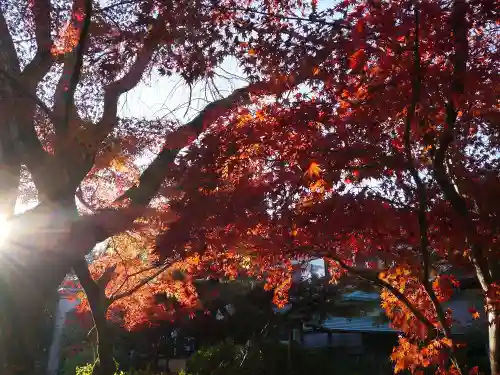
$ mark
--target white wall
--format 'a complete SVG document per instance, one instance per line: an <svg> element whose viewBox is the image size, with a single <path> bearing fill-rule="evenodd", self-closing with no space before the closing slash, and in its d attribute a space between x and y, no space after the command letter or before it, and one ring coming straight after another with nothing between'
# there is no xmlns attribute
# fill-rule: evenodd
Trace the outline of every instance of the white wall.
<svg viewBox="0 0 500 375"><path fill-rule="evenodd" d="M62 335L66 319L67 313L75 308L78 302L76 299L69 299L65 296L61 296L60 300L58 302L56 310L56 315L54 321L54 330L52 342L49 352L49 355L47 373L49 375L56 375L59 367L60 354Z"/></svg>

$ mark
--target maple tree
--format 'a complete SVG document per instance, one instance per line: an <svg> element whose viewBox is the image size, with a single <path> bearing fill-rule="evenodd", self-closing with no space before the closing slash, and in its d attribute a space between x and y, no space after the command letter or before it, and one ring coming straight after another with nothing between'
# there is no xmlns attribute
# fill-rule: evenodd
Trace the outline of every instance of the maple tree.
<svg viewBox="0 0 500 375"><path fill-rule="evenodd" d="M396 372L407 368L416 373L432 364L441 373L464 373L465 367L457 361L456 353L460 346L451 335L453 312L443 308L459 281L442 270L449 264L476 275L485 297L484 304L488 325L491 374L499 374L498 237L496 191L499 182L498 103L498 10L491 1L344 1L332 7L333 14L342 15L332 55L321 64L309 66L313 77L304 82L306 89L291 90L291 94L252 108L243 108L226 122L212 127L200 143L192 146L182 160L185 168L179 176L179 187L185 195L170 204L180 217L159 239L159 251L181 249L258 254L261 269L297 257L326 257L331 263L333 276L338 277L347 270L386 288L382 294L383 305L393 326L405 333L393 355ZM290 54L282 65L258 59L254 67L262 74L292 73L294 65L303 55ZM285 272L269 273L268 286L276 288L276 303L286 296L291 277ZM311 48L322 51L319 34L312 32L309 38Z"/></svg>
<svg viewBox="0 0 500 375"><path fill-rule="evenodd" d="M0 351L7 353L5 363L8 372L30 371L36 323L41 316L39 309L48 293L54 290L71 267L84 272L83 258L98 242L141 225L135 218L147 216L159 206L147 206L156 195L169 197L168 181L179 165L175 162L180 150L189 145L210 125L225 118L236 107L269 95L282 93L312 75L310 66L320 64L332 52L327 42L332 39L322 27L336 27L333 22L316 22L294 15L293 10L311 8L298 1L231 1L215 3L203 0L172 2L150 0L99 2L88 0L40 0L14 1L6 0L1 3L0 22L0 82L1 193L3 214L7 215L12 229L8 240L2 247L2 295L17 313L6 318L5 324L15 323L16 345L11 344L13 337L2 337ZM188 84L213 77L215 68L228 56L236 57L250 79L250 84L223 98L217 98L183 127L168 122L119 117L118 107L120 96L130 91L140 83L143 77L154 70L166 75L177 74ZM296 31L296 21L301 19L310 24L327 48L288 66L294 73L269 70L290 52L308 54L307 34ZM12 215L17 199L36 198L37 206L22 213ZM148 153L155 154L154 160L143 170L138 169L134 160ZM24 353L23 369L14 369L9 352ZM90 202L95 208L91 213L75 201L75 194L80 202ZM174 221L173 214L164 224Z"/></svg>
<svg viewBox="0 0 500 375"><path fill-rule="evenodd" d="M153 216L159 207L148 203L157 195L169 198L167 227L158 240L159 264L168 264L178 253L205 258L209 267L235 275L243 259L251 272L266 279L278 305L284 303L290 286L291 258L321 256L329 258L335 278L347 270L383 284L389 293L382 296L391 322L408 336L400 345L402 357L394 357L398 369L438 365L441 372L463 372L453 355L457 348L450 335L450 313L440 305L451 294L455 281L439 273L439 264L450 263L475 272L485 294L485 306L489 324L491 372L499 373L498 327L499 297L496 185L498 178L498 87L497 10L490 0L420 1L344 1L320 11L317 2L283 1L190 1L166 2L143 0L98 4L89 0L64 1L32 0L25 3L5 0L0 14L1 80L0 97L2 161L2 203L7 214L12 213L20 178L29 175L38 195L39 206L11 218L13 229L0 276L8 297L18 312L16 328L29 349L32 324L41 316L37 307L50 290L54 290L71 266L85 272L83 257L99 242L142 225L136 218ZM251 84L211 103L184 126L172 128L159 121L118 118L119 96L133 89L152 68L166 74L178 73L188 84L209 77L226 56L236 57ZM144 171L138 171L132 162L148 150L158 155ZM93 213L79 216L74 197L97 204ZM379 259L386 266L383 274L376 273ZM366 270L358 271L358 263L366 262ZM425 339L425 353L416 343Z"/></svg>

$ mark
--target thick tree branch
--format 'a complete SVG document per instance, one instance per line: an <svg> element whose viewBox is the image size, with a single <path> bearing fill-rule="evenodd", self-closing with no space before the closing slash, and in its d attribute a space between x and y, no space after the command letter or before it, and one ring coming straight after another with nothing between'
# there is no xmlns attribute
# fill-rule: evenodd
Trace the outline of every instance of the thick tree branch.
<svg viewBox="0 0 500 375"><path fill-rule="evenodd" d="M15 76L6 71L0 71L0 73L4 75L10 82L13 87L17 90L20 96L22 96L31 101L43 111L48 117L52 121L56 121L56 120L52 111L44 102L40 100L36 94L31 91Z"/></svg>
<svg viewBox="0 0 500 375"><path fill-rule="evenodd" d="M65 121L66 125L69 120L70 109L74 104L74 94L77 86L80 80L83 63L84 55L90 27L92 14L92 0L85 0L85 14L84 18L81 32L79 37L79 41L75 51L76 55L75 64L71 77L69 81L69 87L67 96L66 100L65 117Z"/></svg>
<svg viewBox="0 0 500 375"><path fill-rule="evenodd" d="M97 128L97 138L100 142L105 139L117 123L118 100L121 95L133 89L140 81L145 71L151 62L156 48L159 42L158 34L161 30L163 26L162 18L158 18L154 22L150 31L144 40L142 49L139 51L135 61L127 73L120 79L106 86L104 90L104 111L102 117L99 122Z"/></svg>
<svg viewBox="0 0 500 375"><path fill-rule="evenodd" d="M113 345L111 333L108 328L108 323L106 317L107 310L109 306L109 302L104 293L104 289L99 286L92 278L88 268L87 263L83 257L73 265L74 271L86 293L89 304L91 309L95 327L97 330L99 364L93 370L92 374L106 375L113 374L116 369L113 357L112 346Z"/></svg>
<svg viewBox="0 0 500 375"><path fill-rule="evenodd" d="M468 231L470 235L472 259L478 278L483 290L487 291L492 279L487 259L484 253L474 223L470 220L466 199L457 191L447 170L445 161L447 153L453 142L458 112L458 102L464 92L464 82L467 69L467 62L469 53L468 46L468 38L467 3L463 0L456 0L453 5L451 20L451 26L453 33L452 39L454 47L454 53L452 57L453 70L451 84L451 94L446 106L445 122L435 150L431 150L431 156L433 164L433 174L445 197L450 203L453 208L464 220L464 226Z"/></svg>
<svg viewBox="0 0 500 375"><path fill-rule="evenodd" d="M443 192L454 208L460 215L465 216L469 213L465 200L456 190L446 171L445 162L446 155L454 139L454 134L458 111L455 104L458 99L464 92L464 81L468 56L468 48L466 10L466 5L464 0L457 0L454 4L451 19L451 23L453 34L454 54L452 58L453 69L451 89L451 95L446 106L446 112L445 123L436 148L433 152L433 167L435 177Z"/></svg>
<svg viewBox="0 0 500 375"><path fill-rule="evenodd" d="M59 137L64 138L69 126L69 122L75 111L74 104L74 97L77 86L80 80L84 56L88 38L92 15L92 0L84 0L84 10L75 9L79 0L75 0L73 7L73 13L84 11L84 16L76 48L68 55L64 63L62 74L57 86L56 91L54 107L54 111L61 120L54 124ZM75 16L70 22L77 23L78 21Z"/></svg>
<svg viewBox="0 0 500 375"><path fill-rule="evenodd" d="M116 269L117 265L116 264L106 268L106 269L102 275L95 281L98 286L102 289L105 289L108 284L111 280Z"/></svg>
<svg viewBox="0 0 500 375"><path fill-rule="evenodd" d="M129 200L132 205L127 209L107 209L98 211L95 215L83 216L74 224L72 237L79 247L75 249L75 255L83 255L96 244L115 234L132 227L134 219L142 213L145 207L158 191L162 184L180 150L189 145L192 140L191 135L201 134L205 126L210 124L221 116L227 113L230 109L239 104L249 103L251 92L257 95L268 94L278 94L289 89L290 85L288 81L274 83L259 83L235 90L232 94L225 98L216 101L210 104L191 121L167 136L167 144L171 138L176 138L175 147L170 148L165 147L143 173L139 179L139 184L129 189L122 195L116 199L114 203L119 206ZM294 78L294 85L300 84L303 79ZM182 142L177 142L180 137Z"/></svg>
<svg viewBox="0 0 500 375"><path fill-rule="evenodd" d="M51 121L56 121L53 112L40 100L36 94L36 84L35 89L31 90L23 84L23 81L19 80L14 76L3 70L3 75L7 78L15 91L17 91L18 96L22 101L23 107L16 118L20 122L19 127L19 135L22 146L22 158L33 174L36 174L36 170L39 165L43 164L47 156L41 144L37 134L34 128L34 119L35 111L37 106L44 112Z"/></svg>
<svg viewBox="0 0 500 375"><path fill-rule="evenodd" d="M236 90L227 97L213 102L208 105L192 120L183 126L168 135L166 142L168 143L170 138L175 138L184 133L183 139L184 143L174 148L164 147L158 156L157 156L140 177L138 186L133 187L127 190L117 201L129 198L134 205L146 205L154 196L161 186L168 172L180 150L189 144L192 139L190 135L196 136L200 135L206 124L210 124L214 119L226 113L237 104L241 104L248 103L250 99L250 93L253 87L248 86Z"/></svg>
<svg viewBox="0 0 500 375"><path fill-rule="evenodd" d="M45 163L46 157L34 128L34 117L37 105L52 120L52 113L43 102L39 100L36 94L36 90L40 81L47 73L50 68L52 61L50 50L51 41L50 36L50 2L46 0L34 0L33 5L33 12L35 24L36 41L38 46L35 58L29 63L21 74L17 65L15 69L9 69L4 66L0 68L3 78L6 78L13 91L11 96L13 101L12 107L9 111L11 116L10 122L16 126L16 139L10 142L17 143L18 158L28 166L37 184L39 180L37 170ZM8 30L2 30L0 34L0 38L5 39L9 37ZM1 52L10 50L0 46Z"/></svg>
<svg viewBox="0 0 500 375"><path fill-rule="evenodd" d="M13 109L16 104L11 83L5 75L0 75L0 180L0 210L3 215L12 215L14 212L15 203L17 199L17 189L19 184L20 172L20 161L19 122ZM0 71L15 75L19 74L19 62L9 30L2 10L0 8Z"/></svg>
<svg viewBox="0 0 500 375"><path fill-rule="evenodd" d="M421 67L419 29L419 8L418 2L414 5L415 25L414 56L414 67L412 87L412 101L407 113L406 124L404 136L404 145L410 172L417 187L418 207L417 213L420 233L420 252L422 259L423 270L421 280L423 286L435 310L438 320L446 338L451 339L451 330L446 320L446 316L433 288L430 279L431 262L429 248L427 209L428 204L427 191L427 186L420 176L413 157L411 149L411 126L416 116L416 110L417 106L420 101L420 96L422 77ZM455 356L455 347L452 343L452 360L459 373L462 374L463 372Z"/></svg>
<svg viewBox="0 0 500 375"><path fill-rule="evenodd" d="M88 265L85 259L83 257L73 264L73 269L79 280L82 286L85 290L88 296L90 295L97 296L101 296L101 289L96 281L92 277L88 268Z"/></svg>
<svg viewBox="0 0 500 375"><path fill-rule="evenodd" d="M22 75L23 82L30 93L35 92L40 80L47 74L54 60L54 57L51 52L52 43L51 32L51 20L50 18L51 4L49 0L34 0L33 3L32 8L35 26L35 32L37 47L37 51L34 57L23 70Z"/></svg>

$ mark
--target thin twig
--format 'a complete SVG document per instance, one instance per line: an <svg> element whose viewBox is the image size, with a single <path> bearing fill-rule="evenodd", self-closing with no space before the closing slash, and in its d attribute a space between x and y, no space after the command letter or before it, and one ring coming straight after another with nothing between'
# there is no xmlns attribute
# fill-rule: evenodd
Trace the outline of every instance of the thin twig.
<svg viewBox="0 0 500 375"><path fill-rule="evenodd" d="M131 295L138 290L160 275L163 272L171 265L167 264L158 269L158 271L148 277L144 279L132 288L122 293L109 297L110 302L113 302Z"/></svg>

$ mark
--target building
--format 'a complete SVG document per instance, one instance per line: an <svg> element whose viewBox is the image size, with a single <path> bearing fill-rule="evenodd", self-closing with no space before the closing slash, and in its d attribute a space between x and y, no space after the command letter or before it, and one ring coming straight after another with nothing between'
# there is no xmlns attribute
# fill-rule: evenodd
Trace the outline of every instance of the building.
<svg viewBox="0 0 500 375"><path fill-rule="evenodd" d="M69 312L75 309L78 303L76 296L82 289L77 288L59 287L58 292L60 297L56 309L54 323L54 329L52 341L49 351L49 354L47 370L47 375L56 375L59 369L62 337L68 313Z"/></svg>
<svg viewBox="0 0 500 375"><path fill-rule="evenodd" d="M309 348L329 347L341 348L353 354L373 353L375 348L379 348L386 351L392 348L397 341L398 331L390 326L380 305L380 298L378 293L370 293L359 291L346 293L342 295L339 302L357 303L374 306L372 310L360 312L359 316L338 316L330 315L323 319L314 318L309 322L304 322L299 329L294 329L293 338L302 345ZM486 332L486 319L482 316L476 320L472 316L471 309L481 310L483 302L483 296L474 278L462 277L461 286L443 307L452 309L454 321L452 327L452 335L464 335L473 330ZM297 271L294 281L308 282L312 275L323 277L325 273L319 262L315 260L313 265L308 265L303 269ZM485 341L485 350L487 349Z"/></svg>

